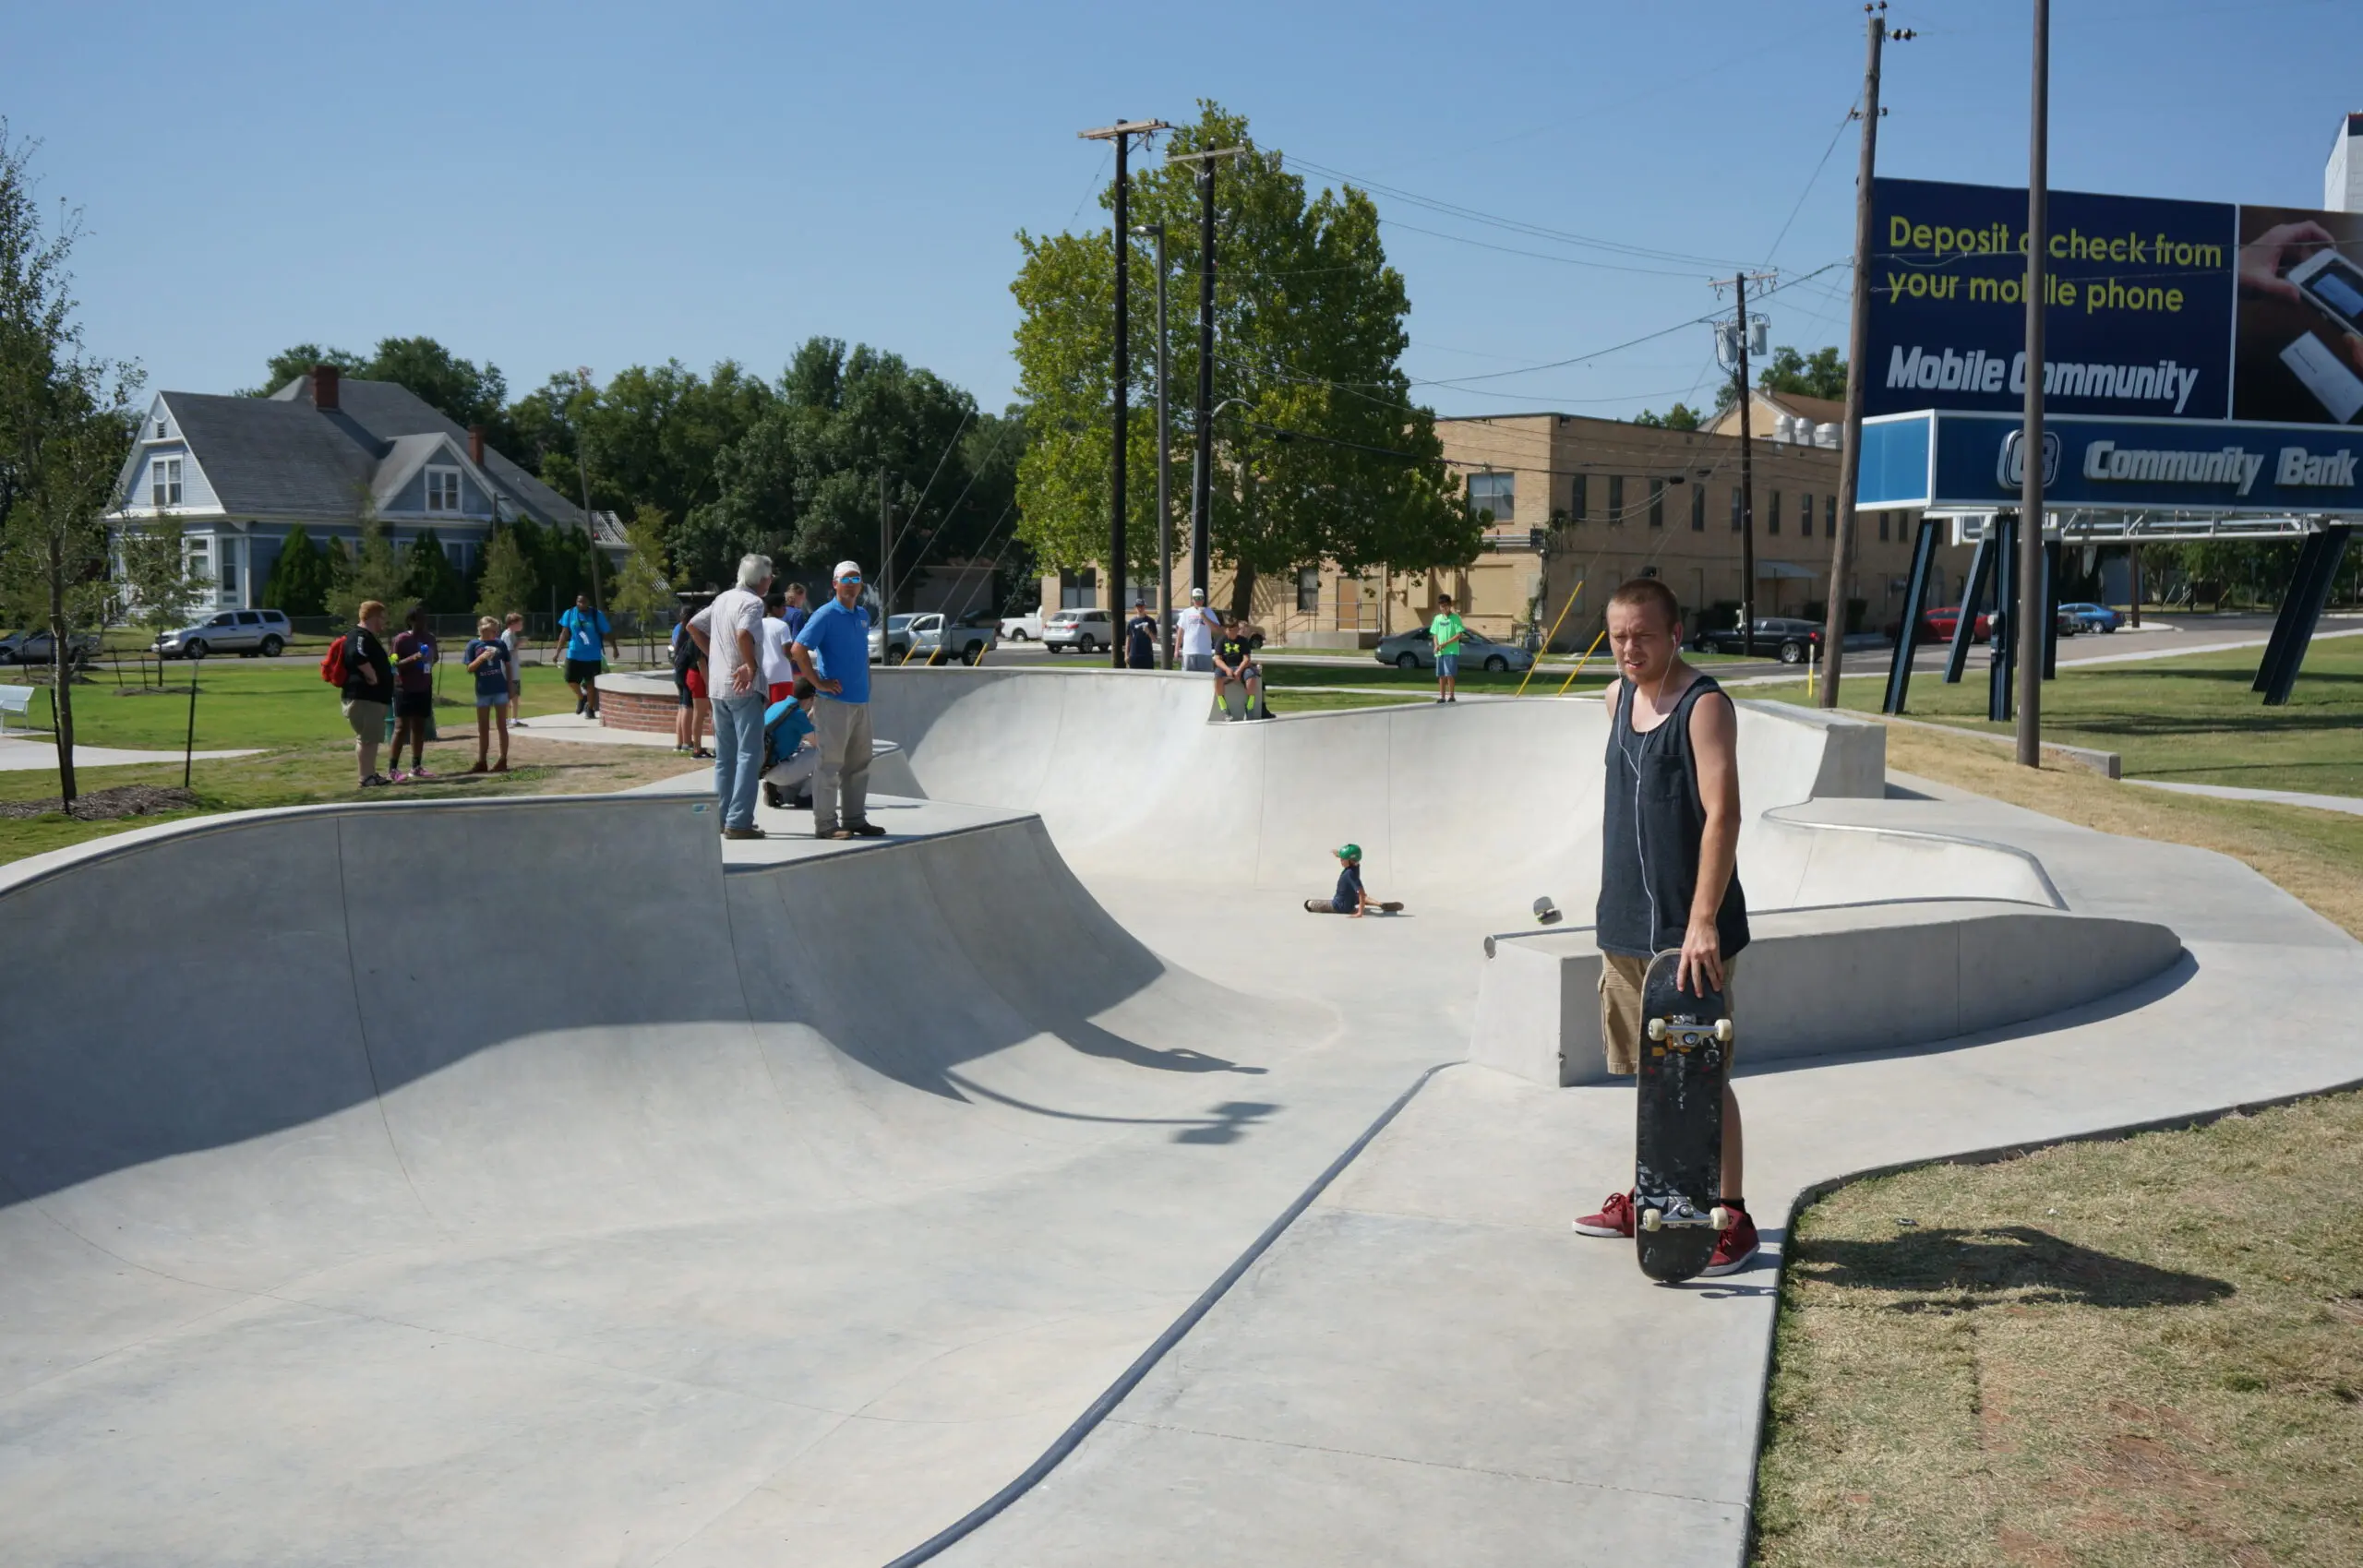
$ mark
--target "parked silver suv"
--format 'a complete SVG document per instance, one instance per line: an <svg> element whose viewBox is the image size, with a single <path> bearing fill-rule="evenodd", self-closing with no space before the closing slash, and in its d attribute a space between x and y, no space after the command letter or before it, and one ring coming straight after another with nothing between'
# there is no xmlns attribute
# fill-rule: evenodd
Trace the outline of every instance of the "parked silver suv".
<svg viewBox="0 0 2363 1568"><path fill-rule="evenodd" d="M292 635L287 615L277 609L223 610L196 625L160 634L153 648L162 658L207 657L234 652L245 656L278 657Z"/></svg>

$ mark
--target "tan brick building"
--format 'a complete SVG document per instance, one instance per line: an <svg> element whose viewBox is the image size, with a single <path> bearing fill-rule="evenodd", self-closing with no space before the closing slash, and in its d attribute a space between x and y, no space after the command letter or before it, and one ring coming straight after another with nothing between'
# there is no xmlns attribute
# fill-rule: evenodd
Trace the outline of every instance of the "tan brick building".
<svg viewBox="0 0 2363 1568"><path fill-rule="evenodd" d="M1691 616L1702 609L1731 625L1743 592L1739 439L1706 431L1685 432L1586 416L1541 413L1436 420L1445 459L1462 477L1472 503L1493 514L1484 549L1470 566L1342 574L1325 563L1255 583L1253 619L1274 640L1299 646L1358 647L1426 621L1441 593L1452 593L1473 627L1494 638L1516 638L1537 614L1555 650L1583 650L1600 630L1607 596L1625 579L1651 574L1669 583ZM1798 615L1823 604L1836 517L1840 454L1814 415L1830 405L1759 394L1752 405L1757 615ZM1917 514L1880 512L1860 518L1848 597L1866 601L1863 625L1877 630L1900 614ZM1044 579L1044 605L1103 602L1097 575ZM1949 604L1966 571L1968 548L1940 548L1929 604ZM1209 595L1219 608L1229 604L1230 573L1217 569Z"/></svg>

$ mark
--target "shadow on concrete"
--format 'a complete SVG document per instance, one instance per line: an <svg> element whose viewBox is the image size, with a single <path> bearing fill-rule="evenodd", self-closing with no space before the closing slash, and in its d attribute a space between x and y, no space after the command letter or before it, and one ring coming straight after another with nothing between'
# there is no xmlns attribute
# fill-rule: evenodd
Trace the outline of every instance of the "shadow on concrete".
<svg viewBox="0 0 2363 1568"><path fill-rule="evenodd" d="M2230 1298L2236 1290L2227 1281L2156 1267L2085 1248L2033 1227L2009 1226L1979 1228L1914 1228L1881 1240L1811 1239L1796 1246L1789 1266L1799 1279L1837 1287L1870 1289L1903 1294L1889 1309L1901 1312L1961 1311L1995 1304L2006 1294L2010 1304L2062 1304L2120 1308L2203 1304Z"/></svg>

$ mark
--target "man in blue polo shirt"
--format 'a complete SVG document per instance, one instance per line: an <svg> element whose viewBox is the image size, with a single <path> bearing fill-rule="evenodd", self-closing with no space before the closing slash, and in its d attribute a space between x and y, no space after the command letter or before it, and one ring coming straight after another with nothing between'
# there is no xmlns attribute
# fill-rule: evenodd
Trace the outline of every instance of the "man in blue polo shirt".
<svg viewBox="0 0 2363 1568"><path fill-rule="evenodd" d="M818 689L810 706L819 757L812 786L815 837L830 839L883 836L885 831L866 818L867 782L872 756L872 728L870 711L869 616L859 604L862 579L858 562L840 561L833 572L834 597L816 609L794 637L787 651L798 668Z"/></svg>

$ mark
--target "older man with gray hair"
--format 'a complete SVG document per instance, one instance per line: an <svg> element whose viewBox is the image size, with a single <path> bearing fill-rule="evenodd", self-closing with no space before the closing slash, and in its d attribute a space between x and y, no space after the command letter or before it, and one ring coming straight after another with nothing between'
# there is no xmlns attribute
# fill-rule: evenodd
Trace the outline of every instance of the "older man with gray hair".
<svg viewBox="0 0 2363 1568"><path fill-rule="evenodd" d="M843 839L882 836L886 830L866 820L867 784L873 746L870 711L869 621L859 604L863 577L857 562L841 561L833 571L834 598L821 605L796 634L787 650L798 671L818 688L811 709L819 756L812 791L815 837Z"/></svg>
<svg viewBox="0 0 2363 1568"><path fill-rule="evenodd" d="M707 681L714 724L715 790L722 808L722 837L733 840L760 840L766 835L753 821L762 760L762 722L767 697L758 640L773 571L768 557L750 553L738 564L736 587L720 594L689 621L690 633L707 660Z"/></svg>

